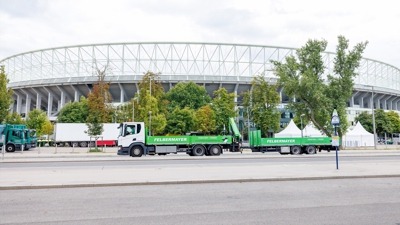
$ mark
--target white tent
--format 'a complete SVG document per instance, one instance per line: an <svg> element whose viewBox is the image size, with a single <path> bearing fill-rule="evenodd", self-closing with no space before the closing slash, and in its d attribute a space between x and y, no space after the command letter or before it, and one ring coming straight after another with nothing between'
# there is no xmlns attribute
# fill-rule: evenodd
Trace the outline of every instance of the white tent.
<svg viewBox="0 0 400 225"><path fill-rule="evenodd" d="M301 131L296 125L293 121L292 119L288 125L287 125L285 129L280 132L276 134L275 133L275 137L301 137Z"/></svg>
<svg viewBox="0 0 400 225"><path fill-rule="evenodd" d="M358 122L357 122L356 126L350 131L345 135L343 136L343 140L342 144L347 147L355 147L370 146L374 146L374 135L365 130L363 126Z"/></svg>
<svg viewBox="0 0 400 225"><path fill-rule="evenodd" d="M326 137L326 135L322 134L319 130L314 127L311 122L303 129L303 136L306 137Z"/></svg>

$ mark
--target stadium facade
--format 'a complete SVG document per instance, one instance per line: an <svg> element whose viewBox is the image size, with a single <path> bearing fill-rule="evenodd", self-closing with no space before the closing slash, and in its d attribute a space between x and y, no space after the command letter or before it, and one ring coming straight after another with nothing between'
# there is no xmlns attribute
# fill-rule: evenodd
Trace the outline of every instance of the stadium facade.
<svg viewBox="0 0 400 225"><path fill-rule="evenodd" d="M60 110L66 103L79 100L81 95L87 97L97 79L95 75L95 68L102 68L108 64L108 73L106 77L110 82L110 93L115 103L123 103L133 98L138 89L138 84L146 71L160 73L160 80L166 92L179 82L191 81L204 86L210 95L221 86L232 92L239 94L250 89L253 76L264 72L271 82L277 81L270 60L284 61L286 56L295 55L296 48L256 45L213 43L155 42L147 43L119 43L80 45L43 49L14 55L1 60L0 64L5 66L6 73L10 81L8 85L14 90L12 110L24 116L32 109L37 108L46 111L51 120L55 120ZM355 89L348 103L349 121L353 121L355 116L362 111L371 111L373 100L373 107L400 112L400 69L393 66L376 60L363 58L358 69L359 76L355 79ZM333 73L335 53L329 52L324 52L323 57L325 68L325 76ZM289 101L283 90L279 89L283 105ZM240 104L242 99L239 97L235 100Z"/></svg>

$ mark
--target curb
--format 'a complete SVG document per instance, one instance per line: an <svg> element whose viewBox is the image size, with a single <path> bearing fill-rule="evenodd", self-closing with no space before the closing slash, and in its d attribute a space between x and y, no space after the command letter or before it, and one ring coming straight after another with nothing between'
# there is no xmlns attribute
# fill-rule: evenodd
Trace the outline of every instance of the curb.
<svg viewBox="0 0 400 225"><path fill-rule="evenodd" d="M97 187L107 187L130 186L158 185L167 185L190 184L201 184L224 183L234 183L257 182L267 182L290 181L297 181L304 180L302 181L319 180L324 180L347 179L360 179L383 178L400 178L400 174L395 174L391 175L367 175L345 176L339 176L317 177L303 177L293 178L271 178L249 179L243 179L221 180L210 180L188 181L157 181L130 183L104 183L82 184L75 184L53 185L41 185L19 186L0 186L0 190L14 190L37 189L44 189L67 188L74 188Z"/></svg>

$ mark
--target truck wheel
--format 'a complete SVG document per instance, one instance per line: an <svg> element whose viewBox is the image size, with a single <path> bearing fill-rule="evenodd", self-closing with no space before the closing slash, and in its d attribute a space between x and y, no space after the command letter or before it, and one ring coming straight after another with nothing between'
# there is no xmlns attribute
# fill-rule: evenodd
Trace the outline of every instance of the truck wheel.
<svg viewBox="0 0 400 225"><path fill-rule="evenodd" d="M197 146L194 146L192 150L193 154L193 156L203 156L205 152L205 150L204 146L200 145L195 145Z"/></svg>
<svg viewBox="0 0 400 225"><path fill-rule="evenodd" d="M143 149L139 146L134 146L131 151L131 156L134 157L141 157L143 153Z"/></svg>
<svg viewBox="0 0 400 225"><path fill-rule="evenodd" d="M95 142L90 142L89 145L91 147L95 147Z"/></svg>
<svg viewBox="0 0 400 225"><path fill-rule="evenodd" d="M299 146L292 146L291 149L291 154L296 155L303 153L302 152L301 147Z"/></svg>
<svg viewBox="0 0 400 225"><path fill-rule="evenodd" d="M6 152L15 152L15 146L11 144L6 145L6 149L5 147Z"/></svg>
<svg viewBox="0 0 400 225"><path fill-rule="evenodd" d="M214 146L211 146L209 152L210 150L210 155L213 156L219 156L221 154L221 150L220 146L216 145L212 145Z"/></svg>
<svg viewBox="0 0 400 225"><path fill-rule="evenodd" d="M315 154L316 152L316 147L314 146L307 146L305 150L306 150L306 154Z"/></svg>
<svg viewBox="0 0 400 225"><path fill-rule="evenodd" d="M87 147L87 145L88 147L87 142L80 142L79 145L80 143L80 147Z"/></svg>

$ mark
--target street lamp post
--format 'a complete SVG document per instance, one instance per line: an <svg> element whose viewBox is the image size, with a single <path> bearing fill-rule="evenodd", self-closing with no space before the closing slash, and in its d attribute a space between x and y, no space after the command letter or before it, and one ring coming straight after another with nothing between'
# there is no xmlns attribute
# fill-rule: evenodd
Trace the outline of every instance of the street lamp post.
<svg viewBox="0 0 400 225"><path fill-rule="evenodd" d="M137 99L137 97L132 99L132 122L134 122L134 114L135 108L134 103L135 99Z"/></svg>
<svg viewBox="0 0 400 225"><path fill-rule="evenodd" d="M149 111L149 136L151 136L151 117L152 111Z"/></svg>
<svg viewBox="0 0 400 225"><path fill-rule="evenodd" d="M374 140L374 148L377 149L377 142L376 144L377 140L376 132L375 121L374 106L374 100L373 102L374 96L374 87L372 86L371 85L372 89L371 104L372 115L373 123Z"/></svg>
<svg viewBox="0 0 400 225"><path fill-rule="evenodd" d="M301 114L300 116L301 122L301 136L303 139L303 126L302 117L306 115L305 114Z"/></svg>

